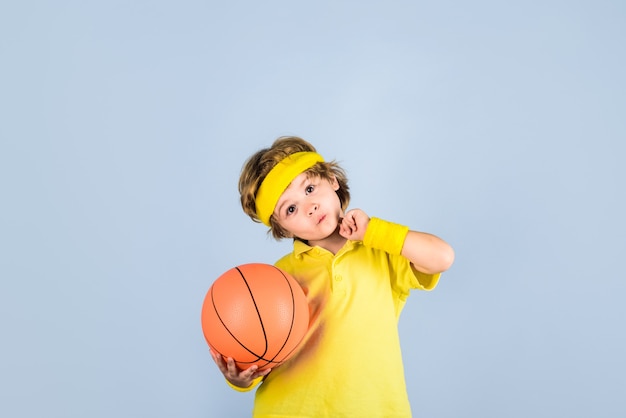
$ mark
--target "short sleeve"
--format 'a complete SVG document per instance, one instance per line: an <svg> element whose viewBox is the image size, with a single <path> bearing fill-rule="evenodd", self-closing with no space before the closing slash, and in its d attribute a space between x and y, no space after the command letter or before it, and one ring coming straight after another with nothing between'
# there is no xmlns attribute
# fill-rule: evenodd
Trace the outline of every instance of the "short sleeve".
<svg viewBox="0 0 626 418"><path fill-rule="evenodd" d="M400 256L390 256L391 270L391 284L394 291L400 298L404 300L408 297L410 290L415 289L428 291L433 290L436 286L440 277L441 273L431 274L424 273L414 268L407 258Z"/></svg>

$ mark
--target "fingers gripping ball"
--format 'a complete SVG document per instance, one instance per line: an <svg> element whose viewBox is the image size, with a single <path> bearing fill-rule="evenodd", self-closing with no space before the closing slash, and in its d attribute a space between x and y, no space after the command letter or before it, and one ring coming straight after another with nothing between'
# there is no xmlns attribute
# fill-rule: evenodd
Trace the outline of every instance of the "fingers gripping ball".
<svg viewBox="0 0 626 418"><path fill-rule="evenodd" d="M206 340L211 349L225 357L232 357L240 369L246 369L256 364L261 370L278 366L291 356L302 340L308 328L309 318L309 309L305 295L299 284L292 276L272 265L259 263L240 265L229 270L216 279L205 296L201 316L202 329Z"/></svg>

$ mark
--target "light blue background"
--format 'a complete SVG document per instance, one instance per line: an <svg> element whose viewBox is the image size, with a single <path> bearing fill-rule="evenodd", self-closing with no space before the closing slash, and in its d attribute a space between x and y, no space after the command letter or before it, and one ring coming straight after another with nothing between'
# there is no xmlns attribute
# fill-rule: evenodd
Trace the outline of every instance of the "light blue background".
<svg viewBox="0 0 626 418"><path fill-rule="evenodd" d="M250 414L253 396L229 390L210 357L199 325L200 305L212 281L230 267L246 262L272 262L291 248L288 241L276 243L244 215L238 204L237 179L243 160L281 135L299 135L312 142L327 159L337 159L349 172L354 208L442 236L456 248L457 260L433 293L413 293L400 321L408 389L416 417L626 417L626 317L623 254L626 248L624 142L626 135L626 3L617 0L437 1L181 1L5 1L0 7L0 324L0 417L244 417ZM368 366L376 379L376 358Z"/></svg>

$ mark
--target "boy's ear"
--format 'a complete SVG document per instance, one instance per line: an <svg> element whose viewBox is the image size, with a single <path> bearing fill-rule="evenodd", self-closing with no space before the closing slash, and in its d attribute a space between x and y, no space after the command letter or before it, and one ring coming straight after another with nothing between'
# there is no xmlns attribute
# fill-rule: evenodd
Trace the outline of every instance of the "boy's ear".
<svg viewBox="0 0 626 418"><path fill-rule="evenodd" d="M340 187L337 179L335 175L333 175L332 178L331 182L330 180L331 186L332 186L334 191L340 190L339 189Z"/></svg>

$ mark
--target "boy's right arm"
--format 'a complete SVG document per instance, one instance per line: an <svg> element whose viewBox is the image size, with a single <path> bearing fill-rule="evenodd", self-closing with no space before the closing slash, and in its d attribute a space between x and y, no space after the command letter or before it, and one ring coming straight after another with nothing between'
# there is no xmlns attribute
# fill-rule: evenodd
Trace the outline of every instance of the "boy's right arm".
<svg viewBox="0 0 626 418"><path fill-rule="evenodd" d="M254 388L272 369L267 369L258 372L258 366L254 365L245 370L239 370L236 365L233 359L229 357L225 362L223 357L219 354L210 349L211 355L213 359L231 387L236 390L241 391L248 391Z"/></svg>

